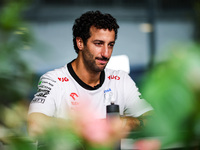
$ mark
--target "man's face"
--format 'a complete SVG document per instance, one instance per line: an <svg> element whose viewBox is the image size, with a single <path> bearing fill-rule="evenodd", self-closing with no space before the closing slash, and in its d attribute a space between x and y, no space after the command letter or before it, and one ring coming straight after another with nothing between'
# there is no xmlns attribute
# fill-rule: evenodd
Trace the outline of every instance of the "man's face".
<svg viewBox="0 0 200 150"><path fill-rule="evenodd" d="M114 30L110 31L107 29L98 29L93 26L90 29L91 36L88 40L86 45L84 45L84 47L82 51L83 61L86 67L92 71L99 72L103 71L107 64L111 56L115 42L115 34Z"/></svg>

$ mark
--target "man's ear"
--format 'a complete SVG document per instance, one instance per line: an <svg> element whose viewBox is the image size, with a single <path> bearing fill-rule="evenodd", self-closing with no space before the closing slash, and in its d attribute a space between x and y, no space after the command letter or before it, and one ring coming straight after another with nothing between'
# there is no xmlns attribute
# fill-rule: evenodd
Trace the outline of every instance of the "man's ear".
<svg viewBox="0 0 200 150"><path fill-rule="evenodd" d="M79 50L83 50L84 46L84 44L82 38L78 37L76 37L77 48L78 46Z"/></svg>

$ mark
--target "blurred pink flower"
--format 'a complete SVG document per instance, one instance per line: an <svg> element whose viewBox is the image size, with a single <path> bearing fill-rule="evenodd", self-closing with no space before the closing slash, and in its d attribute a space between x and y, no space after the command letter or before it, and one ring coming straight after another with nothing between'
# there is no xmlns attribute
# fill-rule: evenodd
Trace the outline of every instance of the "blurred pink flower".
<svg viewBox="0 0 200 150"><path fill-rule="evenodd" d="M119 118L114 118L108 121L105 119L97 119L97 114L93 112L93 111L90 107L89 109L87 104L82 104L80 107L76 108L74 112L72 114L75 131L87 141L90 143L94 144L107 145L113 144L120 140L121 137L122 139L122 135L125 136L124 132L124 128L122 128L122 126L121 122Z"/></svg>
<svg viewBox="0 0 200 150"><path fill-rule="evenodd" d="M155 139L143 139L145 140L140 140L138 141L134 144L138 150L160 150L161 146L161 144L159 140Z"/></svg>

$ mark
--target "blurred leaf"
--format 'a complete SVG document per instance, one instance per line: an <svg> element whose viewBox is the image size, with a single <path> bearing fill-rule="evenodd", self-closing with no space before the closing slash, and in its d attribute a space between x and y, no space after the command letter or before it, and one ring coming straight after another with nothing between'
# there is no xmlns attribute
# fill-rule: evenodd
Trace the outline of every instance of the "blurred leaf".
<svg viewBox="0 0 200 150"><path fill-rule="evenodd" d="M8 147L9 145L9 150L34 150L36 149L36 145L34 145L33 141L26 137L22 138L24 137L10 137L9 140Z"/></svg>
<svg viewBox="0 0 200 150"><path fill-rule="evenodd" d="M25 50L23 49L32 45L33 39L32 34L29 30L27 26L22 20L21 14L27 1L23 0L13 1L9 0L11 1L7 1L3 7L0 14L0 40L1 38L0 47L0 95L1 99L0 99L2 104L7 104L21 100L27 98L31 85L31 80L33 72L29 65L28 61L25 61L20 52Z"/></svg>
<svg viewBox="0 0 200 150"><path fill-rule="evenodd" d="M0 28L4 30L5 31L10 31L14 30L21 25L22 21L21 16L22 9L24 8L24 1L13 1L6 3L5 8L4 6L0 15Z"/></svg>
<svg viewBox="0 0 200 150"><path fill-rule="evenodd" d="M43 135L38 137L38 142L39 140L38 146L38 150L67 150L65 149L75 150L79 148L82 148L83 146L81 142L82 142L82 139L70 129L63 130L58 128L51 128L51 129L46 131Z"/></svg>
<svg viewBox="0 0 200 150"><path fill-rule="evenodd" d="M155 114L152 119L147 129L147 133L150 133L155 135L164 137L163 143L169 143L174 142L181 141L185 143L196 139L195 135L194 126L199 125L199 117L195 119L195 116L199 116L200 112L198 107L200 103L200 98L197 93L200 93L200 56L199 45L191 44L187 45L183 45L174 47L171 52L168 60L157 65L155 67L147 76L142 89L142 93L145 99L152 105L155 110Z"/></svg>

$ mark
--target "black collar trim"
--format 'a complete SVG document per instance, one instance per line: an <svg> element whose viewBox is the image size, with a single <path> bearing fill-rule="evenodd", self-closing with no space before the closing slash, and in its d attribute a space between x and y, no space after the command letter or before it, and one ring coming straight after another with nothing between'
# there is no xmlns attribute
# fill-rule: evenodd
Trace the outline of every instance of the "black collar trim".
<svg viewBox="0 0 200 150"><path fill-rule="evenodd" d="M73 69L71 63L75 60L72 61L69 63L67 65L68 70L71 75L76 81L79 85L88 90L95 90L101 87L104 82L105 78L105 72L103 71L101 72L100 79L100 84L96 85L97 86L92 87L83 82L76 74Z"/></svg>

